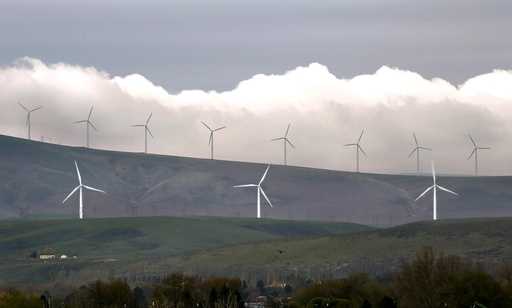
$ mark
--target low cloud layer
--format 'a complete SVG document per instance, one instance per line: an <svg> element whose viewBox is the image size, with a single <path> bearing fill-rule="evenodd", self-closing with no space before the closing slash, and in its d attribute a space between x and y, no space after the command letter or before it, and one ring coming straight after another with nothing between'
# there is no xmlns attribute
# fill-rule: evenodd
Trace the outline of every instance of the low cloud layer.
<svg viewBox="0 0 512 308"><path fill-rule="evenodd" d="M361 159L361 170L369 172L403 173L415 171L415 161L407 157L413 146L412 131L416 132L421 144L433 148L433 153L424 153L423 167L427 169L430 159L434 159L441 172L472 174L473 162L467 158L473 148L465 134L471 133L480 145L493 148L479 154L482 175L503 175L512 173L511 151L512 135L512 71L498 70L471 78L458 87L442 79L426 79L414 72L383 66L373 74L361 75L346 79L336 77L323 65L314 63L276 75L259 74L240 82L234 89L223 92L192 90L171 93L138 74L111 77L108 73L89 67L81 67L63 63L47 64L37 59L24 58L9 66L0 68L0 101L2 105L0 116L0 134L26 137L25 113L17 104L18 100L29 107L43 105L43 109L32 114L32 138L70 145L83 145L85 141L85 128L72 122L85 119L91 105L95 107L92 119L99 131L91 133L91 145L96 148L126 151L143 151L143 130L129 126L143 123L151 111L154 115L149 126L156 138L149 140L149 151L155 153L208 158L208 131L201 125L200 120L215 126L227 125L227 129L219 132L215 137L215 157L221 159L276 163L282 163L282 143L269 141L283 135L288 123L292 123L289 136L297 148L288 152L289 163L295 165L346 170L354 170L354 149L345 148L342 144L354 142L363 128L367 130L361 143L369 157Z"/></svg>

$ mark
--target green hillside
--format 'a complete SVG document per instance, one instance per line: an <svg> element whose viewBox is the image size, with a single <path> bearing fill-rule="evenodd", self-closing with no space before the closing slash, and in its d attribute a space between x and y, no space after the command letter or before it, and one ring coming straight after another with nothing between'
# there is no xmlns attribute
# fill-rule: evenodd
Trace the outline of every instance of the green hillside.
<svg viewBox="0 0 512 308"><path fill-rule="evenodd" d="M52 270L60 271L64 268L69 273L93 270L102 277L107 273L113 271L118 274L128 270L130 265L142 262L150 263L168 258L184 256L201 251L240 244L288 238L311 237L364 231L371 228L356 224L262 220L239 218L192 218L146 217L147 218L87 219L82 221L76 220L38 220L30 221L24 220L0 221L0 281L9 282L22 282L29 278L41 282L52 278ZM60 255L77 256L77 259L46 263L28 258L31 252L48 250ZM37 277L32 276L34 272L38 273Z"/></svg>
<svg viewBox="0 0 512 308"><path fill-rule="evenodd" d="M510 236L512 228L512 217L501 219L472 219L414 223L391 228L358 233L326 236L317 238L277 240L247 245L241 245L197 253L192 256L177 261L182 269L194 269L199 272L207 274L230 273L281 273L280 277L286 277L299 271L303 274L314 278L339 277L355 271L363 271L378 275L384 275L397 269L403 261L412 257L422 247L429 246L446 254L459 255L488 266L501 262L512 262L512 240Z"/></svg>

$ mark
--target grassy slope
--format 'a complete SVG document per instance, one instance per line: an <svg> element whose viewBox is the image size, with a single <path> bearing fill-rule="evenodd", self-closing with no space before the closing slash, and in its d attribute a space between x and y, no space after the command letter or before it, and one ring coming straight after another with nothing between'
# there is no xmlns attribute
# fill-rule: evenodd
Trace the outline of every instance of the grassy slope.
<svg viewBox="0 0 512 308"><path fill-rule="evenodd" d="M180 257L201 251L238 244L287 238L322 236L350 232L356 232L370 229L364 226L353 224L264 220L237 218L195 218L148 217L142 218L93 219L81 221L71 220L0 221L0 253L3 257L0 262L0 281L19 282L29 279L42 281L56 277L52 271L93 271L91 277L95 275L104 276L105 272L114 270L118 273L128 269L130 264L174 257ZM57 253L78 256L78 260L46 264L28 259L29 252L46 248L54 249ZM116 259L112 267L104 262L109 259ZM32 275L38 273L37 278Z"/></svg>
<svg viewBox="0 0 512 308"><path fill-rule="evenodd" d="M293 272L296 268L313 276L340 276L351 271L368 271L377 274L391 271L399 267L403 260L413 257L417 250L425 246L430 246L447 254L457 254L482 263L512 262L512 239L509 234L512 229L512 217L501 219L473 219L415 223L387 229L357 233L306 239L278 240L248 245L241 245L203 252L175 261L184 269L192 268L205 273L240 273L263 270L270 272Z"/></svg>

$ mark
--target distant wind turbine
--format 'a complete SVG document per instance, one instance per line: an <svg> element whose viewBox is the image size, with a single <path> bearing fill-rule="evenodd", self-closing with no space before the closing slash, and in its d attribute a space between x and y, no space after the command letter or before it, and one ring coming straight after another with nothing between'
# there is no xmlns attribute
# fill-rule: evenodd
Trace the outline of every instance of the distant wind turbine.
<svg viewBox="0 0 512 308"><path fill-rule="evenodd" d="M468 137L473 145L473 149L471 153L468 158L468 160L472 157L474 156L475 161L474 162L474 171L476 177L478 174L478 151L481 150L490 150L490 147L479 147L475 141L469 133L468 136Z"/></svg>
<svg viewBox="0 0 512 308"><path fill-rule="evenodd" d="M152 113L150 113L145 123L145 124L132 125L132 127L143 127L145 132L145 137L144 141L145 141L144 153L147 153L147 142L148 132L152 138L154 137L149 128L149 123L152 117Z"/></svg>
<svg viewBox="0 0 512 308"><path fill-rule="evenodd" d="M419 200L421 198L428 192L433 189L433 220L437 220L437 188L444 191L458 196L459 195L455 192L441 186L436 183L436 177L434 164L433 160L431 164L432 166L433 185L429 187L415 199L415 201Z"/></svg>
<svg viewBox="0 0 512 308"><path fill-rule="evenodd" d="M210 152L210 157L213 161L214 157L214 133L218 131L226 128L226 126L224 126L213 129L204 122L202 120L201 122L210 132L209 138Z"/></svg>
<svg viewBox="0 0 512 308"><path fill-rule="evenodd" d="M365 131L364 129L363 129L356 143L346 144L345 143L346 148L348 146L354 146L356 149L356 172L360 173L359 172L359 152L363 153L366 157L367 156L365 152L361 146L360 145L361 140Z"/></svg>
<svg viewBox="0 0 512 308"><path fill-rule="evenodd" d="M430 148L424 147L419 145L416 135L413 132L413 138L415 143L415 147L411 152L408 157L410 158L415 152L416 154L416 164L417 174L421 173L420 172L420 151L423 150L432 151L432 149Z"/></svg>
<svg viewBox="0 0 512 308"><path fill-rule="evenodd" d="M105 191L98 189L82 184L82 181L79 169L76 161L75 160L75 164L79 185L73 189L69 195L61 202L64 203L78 190L79 190L79 219L83 219L83 190L84 188L90 190L103 193L107 193Z"/></svg>
<svg viewBox="0 0 512 308"><path fill-rule="evenodd" d="M82 123L86 123L86 146L88 149L90 145L89 138L89 127L92 127L96 132L97 130L97 129L91 121L91 118L94 106L91 106L90 111L86 120L75 121L74 124Z"/></svg>
<svg viewBox="0 0 512 308"><path fill-rule="evenodd" d="M292 148L296 148L295 147L287 137L290 129L291 123L289 123L285 132L284 136L282 137L272 139L272 141L274 141L283 140L284 154L284 164L286 167L287 163L287 147L288 143Z"/></svg>
<svg viewBox="0 0 512 308"><path fill-rule="evenodd" d="M261 218L261 208L260 199L261 199L260 195L264 195L263 196L270 206L271 207L273 207L269 199L265 193L261 185L265 179L266 176L269 170L270 166L267 166L266 170L265 171L258 184L249 184L232 186L236 188L251 187L257 187L257 218Z"/></svg>
<svg viewBox="0 0 512 308"><path fill-rule="evenodd" d="M31 116L32 112L34 112L42 108L42 106L39 106L35 108L31 109L29 109L19 102L18 101L19 106L24 109L27 113L26 122L28 133L28 139L31 140Z"/></svg>

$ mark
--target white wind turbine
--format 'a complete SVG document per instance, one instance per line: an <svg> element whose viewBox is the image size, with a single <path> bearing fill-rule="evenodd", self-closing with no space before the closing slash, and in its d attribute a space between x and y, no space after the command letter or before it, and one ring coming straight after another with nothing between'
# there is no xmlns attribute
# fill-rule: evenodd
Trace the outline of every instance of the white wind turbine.
<svg viewBox="0 0 512 308"><path fill-rule="evenodd" d="M214 155L214 133L218 131L226 128L226 126L219 127L215 129L213 129L204 122L202 120L201 123L210 131L209 140L210 150L211 154L210 157L213 161Z"/></svg>
<svg viewBox="0 0 512 308"><path fill-rule="evenodd" d="M356 172L360 173L359 172L359 152L363 153L366 157L367 156L365 152L361 146L360 147L360 142L362 138L365 131L364 129L363 129L356 143L346 144L345 143L346 148L348 146L354 146L356 149Z"/></svg>
<svg viewBox="0 0 512 308"><path fill-rule="evenodd" d="M90 111L86 120L76 121L75 120L74 124L82 123L86 123L86 146L88 149L90 145L89 138L89 127L92 127L96 132L97 130L97 129L91 121L91 118L94 106L91 106Z"/></svg>
<svg viewBox="0 0 512 308"><path fill-rule="evenodd" d="M436 182L436 177L434 163L432 160L432 167L433 185L429 187L415 199L415 201L419 200L421 198L428 192L433 189L433 220L437 220L437 188L444 191L458 196L458 194L457 193L439 185Z"/></svg>
<svg viewBox="0 0 512 308"><path fill-rule="evenodd" d="M42 108L42 106L39 106L35 108L31 109L26 108L24 105L19 102L18 101L19 106L24 109L27 113L26 123L28 132L28 139L31 140L31 116L32 112L34 112Z"/></svg>
<svg viewBox="0 0 512 308"><path fill-rule="evenodd" d="M263 175L258 184L252 184L240 185L232 186L236 188L245 187L257 187L257 218L261 218L261 205L260 198L261 200L260 194L263 195L263 196L270 206L271 207L273 207L272 204L261 186L269 170L270 166L267 166L267 167Z"/></svg>
<svg viewBox="0 0 512 308"><path fill-rule="evenodd" d="M476 177L478 174L478 151L481 150L490 150L490 147L479 147L470 134L468 134L468 137L473 145L473 150L470 155L469 154L468 160L472 157L474 156L475 160L474 164L475 164L474 168L475 168L474 172Z"/></svg>
<svg viewBox="0 0 512 308"><path fill-rule="evenodd" d="M107 193L105 191L101 190L82 184L82 181L79 169L78 168L77 162L75 160L75 164L79 185L73 189L69 195L61 202L64 203L78 190L79 190L79 219L83 219L83 190L84 188L90 190L103 193Z"/></svg>
<svg viewBox="0 0 512 308"><path fill-rule="evenodd" d="M287 144L289 144L292 148L296 148L295 147L288 138L289 128L290 130L291 123L289 123L285 132L284 136L282 137L272 139L272 141L274 141L283 140L284 154L284 164L286 167L287 163Z"/></svg>
<svg viewBox="0 0 512 308"><path fill-rule="evenodd" d="M145 135L145 140L144 138L145 144L144 153L147 153L147 142L148 132L152 138L154 137L150 130L148 126L150 121L152 117L152 113L151 112L147 119L145 123L145 124L132 125L132 127L144 127Z"/></svg>
<svg viewBox="0 0 512 308"><path fill-rule="evenodd" d="M420 151L423 150L432 151L432 149L430 148L424 147L419 145L416 135L413 132L414 143L415 141L415 147L411 152L408 157L410 158L415 152L416 154L416 164L417 174L421 173L420 172Z"/></svg>

